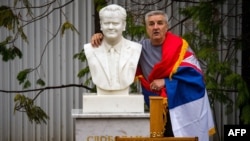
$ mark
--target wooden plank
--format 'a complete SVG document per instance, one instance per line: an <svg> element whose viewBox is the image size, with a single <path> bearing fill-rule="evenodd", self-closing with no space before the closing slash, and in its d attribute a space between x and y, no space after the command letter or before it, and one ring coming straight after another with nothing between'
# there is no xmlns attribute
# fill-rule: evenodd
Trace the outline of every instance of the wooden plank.
<svg viewBox="0 0 250 141"><path fill-rule="evenodd" d="M116 136L115 139L115 141L198 141L198 137L165 137L159 138L143 137L122 137Z"/></svg>

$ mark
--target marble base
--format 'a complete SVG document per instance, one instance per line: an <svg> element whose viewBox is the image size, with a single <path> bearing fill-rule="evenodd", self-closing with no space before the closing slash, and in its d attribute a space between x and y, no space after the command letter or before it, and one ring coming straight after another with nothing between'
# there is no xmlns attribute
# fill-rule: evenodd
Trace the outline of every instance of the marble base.
<svg viewBox="0 0 250 141"><path fill-rule="evenodd" d="M144 100L143 95L139 94L121 95L101 95L91 94L85 93L87 94L83 94L83 113L143 113L144 111Z"/></svg>
<svg viewBox="0 0 250 141"><path fill-rule="evenodd" d="M150 135L150 118L149 113L91 113L89 114L83 113L82 109L73 109L72 112L72 116L74 119L74 125L75 141L115 141L115 136L132 137L149 137Z"/></svg>

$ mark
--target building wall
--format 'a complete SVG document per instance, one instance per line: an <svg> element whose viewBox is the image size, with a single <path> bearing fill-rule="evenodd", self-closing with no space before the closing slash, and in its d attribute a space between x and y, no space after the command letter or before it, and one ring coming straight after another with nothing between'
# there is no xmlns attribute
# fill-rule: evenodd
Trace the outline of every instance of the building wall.
<svg viewBox="0 0 250 141"><path fill-rule="evenodd" d="M61 36L60 30L55 39L46 46L46 42L48 42L58 30L60 24L60 20L65 21L65 17L59 15L59 11L57 10L47 18L41 20L26 27L24 31L27 34L29 42L28 44L19 39L15 45L23 50L23 58L21 59L16 58L15 60L6 62L0 61L0 89L9 90L22 90L22 86L18 82L16 78L18 72L26 68L34 68L41 62L40 68L35 72L28 76L33 85L38 76L42 77L46 83L46 86L57 86L71 84L81 84L84 80L78 78L77 74L84 65L78 59L73 59L73 55L81 51L82 45L90 40L90 37L93 33L93 15L92 17L93 5L92 0L76 0L70 4L65 8L62 9L70 22L74 24L80 33L79 36L76 32L66 31L65 35ZM81 103L82 103L81 95L86 90L82 88L72 87L70 88L46 90L37 98L36 103L38 105L47 113L50 119L49 119L47 124L36 125L35 123L30 123L25 113L19 112L14 113L14 98L17 93L0 93L0 129L0 141L49 141L56 140L68 141L74 139L73 120L71 116L71 109L80 108L82 107ZM0 0L1 5L13 5L14 0L7 1L5 0ZM1 29L0 39L3 40L9 33L3 29ZM31 1L33 5L38 5L46 3L48 0L41 0L37 1ZM26 96L33 97L39 92L30 92L25 94ZM40 10L35 10L33 14L41 14L45 9ZM62 0L61 3L65 3L70 0ZM38 88L40 86L32 86L31 89ZM59 6L54 4L52 7ZM41 56L44 51L43 57Z"/></svg>

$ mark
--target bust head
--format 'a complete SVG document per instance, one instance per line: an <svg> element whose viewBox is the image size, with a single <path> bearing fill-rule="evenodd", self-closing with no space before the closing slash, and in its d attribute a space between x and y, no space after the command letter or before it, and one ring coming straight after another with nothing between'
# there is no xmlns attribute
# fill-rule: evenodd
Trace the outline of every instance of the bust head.
<svg viewBox="0 0 250 141"><path fill-rule="evenodd" d="M105 41L110 44L115 44L119 42L121 40L122 36L122 32L125 31L126 25L126 15L127 17L126 10L122 7L120 6L115 4L111 4L103 8L99 11L100 20L101 30L103 32L104 38Z"/></svg>

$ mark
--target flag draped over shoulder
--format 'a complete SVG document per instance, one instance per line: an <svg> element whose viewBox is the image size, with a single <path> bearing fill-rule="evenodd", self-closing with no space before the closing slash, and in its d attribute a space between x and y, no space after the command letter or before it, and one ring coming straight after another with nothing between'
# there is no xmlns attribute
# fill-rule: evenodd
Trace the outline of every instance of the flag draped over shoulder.
<svg viewBox="0 0 250 141"><path fill-rule="evenodd" d="M208 136L215 133L213 118L211 111L203 76L199 63L185 40L169 32L167 32L165 41L164 41L162 49L162 59L159 63L155 65L149 76L148 81L143 77L137 77L141 80L143 94L149 96L156 93L151 91L149 85L154 79L165 78L165 88L164 88L156 94L161 95L159 96L167 97L168 101L168 106L170 114L173 132L175 137L192 136L198 136L200 141L208 141L209 137ZM137 73L138 76L140 75L140 70Z"/></svg>
<svg viewBox="0 0 250 141"><path fill-rule="evenodd" d="M198 62L195 56L191 55L183 60L176 72L171 79L167 78L165 79L166 85L166 89L168 96L168 103L171 120L172 125L172 129L176 137L181 136L198 136L200 141L209 141L209 136L215 133L213 118L204 82L202 73L199 66Z"/></svg>

